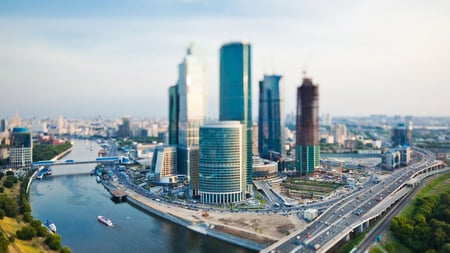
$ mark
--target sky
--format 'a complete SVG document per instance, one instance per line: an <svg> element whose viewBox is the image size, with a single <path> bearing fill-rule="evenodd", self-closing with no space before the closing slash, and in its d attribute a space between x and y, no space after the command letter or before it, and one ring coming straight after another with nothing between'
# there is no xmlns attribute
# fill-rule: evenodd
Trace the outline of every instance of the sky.
<svg viewBox="0 0 450 253"><path fill-rule="evenodd" d="M57 0L25 1L1 0L0 5L0 118L13 117L16 113L23 117L55 117L61 115L68 117L120 117L124 115L147 118L168 118L168 88L176 83L178 76L178 66L191 42L196 42L205 48L209 83L209 113L211 118L218 117L219 63L219 50L222 44L234 41L248 41L252 46L252 84L253 116L257 118L258 83L265 74L282 74L285 113L296 113L296 94L303 77L303 71L319 85L319 113L335 116L367 116L373 114L430 116L450 116L450 1L444 0L423 1L413 0L346 0L342 1L270 0L237 0L217 1L195 0Z"/></svg>

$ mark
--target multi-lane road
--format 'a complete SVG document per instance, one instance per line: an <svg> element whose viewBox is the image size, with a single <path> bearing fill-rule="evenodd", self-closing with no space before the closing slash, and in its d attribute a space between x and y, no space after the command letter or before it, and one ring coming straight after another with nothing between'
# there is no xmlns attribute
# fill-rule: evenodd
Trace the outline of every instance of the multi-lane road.
<svg viewBox="0 0 450 253"><path fill-rule="evenodd" d="M415 177L425 169L435 165L435 156L430 152L419 149L414 149L415 153L421 156L420 160L412 165L399 169L387 177L381 182L376 184L372 183L365 184L363 188L357 192L342 199L329 206L327 210L314 221L309 224L307 228L296 232L269 247L261 252L324 252L329 249L342 239L346 237L353 231L358 228L362 230L368 227L371 221L383 213L411 190L407 185L411 178Z"/></svg>

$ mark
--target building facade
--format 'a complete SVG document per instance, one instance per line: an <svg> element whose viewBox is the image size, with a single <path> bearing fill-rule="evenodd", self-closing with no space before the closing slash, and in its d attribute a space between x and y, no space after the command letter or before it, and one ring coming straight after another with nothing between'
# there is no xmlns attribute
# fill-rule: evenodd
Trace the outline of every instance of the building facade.
<svg viewBox="0 0 450 253"><path fill-rule="evenodd" d="M407 145L411 146L412 134L412 125L407 123L399 123L393 128L392 133L392 141L393 143L392 147L402 146Z"/></svg>
<svg viewBox="0 0 450 253"><path fill-rule="evenodd" d="M168 140L168 144L171 145L177 145L178 143L178 132L179 110L179 103L178 90L177 85L176 85L169 87L169 119L168 136L169 134Z"/></svg>
<svg viewBox="0 0 450 253"><path fill-rule="evenodd" d="M245 42L234 42L222 46L220 50L220 84L219 107L219 120L224 121L240 121L245 127L244 137L246 153L246 173L247 191L252 192L252 118L251 81L251 45Z"/></svg>
<svg viewBox="0 0 450 253"><path fill-rule="evenodd" d="M296 150L297 170L300 175L306 175L315 171L320 165L319 127L318 107L319 105L319 95L318 86L313 84L312 80L309 78L304 78L301 86L297 90L297 109L296 132Z"/></svg>
<svg viewBox="0 0 450 253"><path fill-rule="evenodd" d="M207 115L207 92L208 88L207 77L207 70L202 48L196 44L191 44L187 50L187 54L179 65L179 77L177 85L179 102L178 142L178 173L187 175L188 179L190 178L190 147L199 145L199 127L205 122Z"/></svg>
<svg viewBox="0 0 450 253"><path fill-rule="evenodd" d="M24 168L31 167L32 159L32 138L31 133L27 128L15 127L12 131L10 138L10 146L9 155L10 163L12 168Z"/></svg>
<svg viewBox="0 0 450 253"><path fill-rule="evenodd" d="M247 152L245 144L246 130L240 121L219 121L221 122L203 125L200 129L199 164L199 191L201 202L211 204L224 204L240 202L245 199L247 174L246 166Z"/></svg>
<svg viewBox="0 0 450 253"><path fill-rule="evenodd" d="M154 174L154 180L158 181L162 178L175 175L177 172L177 150L175 146L159 146L154 149L154 155L153 153L151 168Z"/></svg>
<svg viewBox="0 0 450 253"><path fill-rule="evenodd" d="M281 90L280 83L282 77L278 75L265 75L263 80L259 82L259 103L258 126L258 148L260 157L271 160L279 160L284 154L283 143L284 145L284 120L283 99L280 90Z"/></svg>

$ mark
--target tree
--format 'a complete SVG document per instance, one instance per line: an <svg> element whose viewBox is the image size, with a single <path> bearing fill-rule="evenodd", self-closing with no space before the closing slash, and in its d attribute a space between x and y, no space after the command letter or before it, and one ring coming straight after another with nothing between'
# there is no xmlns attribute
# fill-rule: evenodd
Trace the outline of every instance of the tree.
<svg viewBox="0 0 450 253"><path fill-rule="evenodd" d="M21 229L16 231L16 237L22 240L30 240L37 235L36 229L31 226L26 226Z"/></svg>
<svg viewBox="0 0 450 253"><path fill-rule="evenodd" d="M71 253L71 251L68 247L64 246L65 247L61 248L60 253Z"/></svg>

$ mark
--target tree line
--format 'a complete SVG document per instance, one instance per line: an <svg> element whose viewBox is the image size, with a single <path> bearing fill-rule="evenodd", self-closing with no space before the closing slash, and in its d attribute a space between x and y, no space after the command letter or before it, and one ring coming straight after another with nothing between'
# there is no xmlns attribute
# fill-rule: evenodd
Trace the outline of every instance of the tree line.
<svg viewBox="0 0 450 253"><path fill-rule="evenodd" d="M434 195L416 199L413 203L413 211L411 216L400 215L393 218L389 227L395 237L414 252L435 253L439 252L450 253L450 194L446 192L439 195Z"/></svg>

